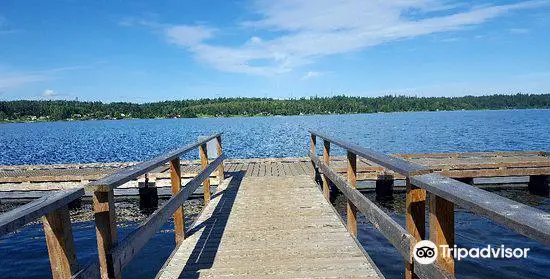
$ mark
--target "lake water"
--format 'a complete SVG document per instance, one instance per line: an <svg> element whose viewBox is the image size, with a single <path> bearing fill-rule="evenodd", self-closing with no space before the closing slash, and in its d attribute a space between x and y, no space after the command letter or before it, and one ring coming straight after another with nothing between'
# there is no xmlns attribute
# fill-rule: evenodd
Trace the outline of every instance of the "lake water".
<svg viewBox="0 0 550 279"><path fill-rule="evenodd" d="M386 153L456 152L483 151L550 150L550 110L511 110L499 111L421 112L348 115L235 118L131 120L105 121L0 124L0 165L140 161L197 140L197 136L223 132L224 151L231 158L305 156L310 147L307 129L312 128L367 147L371 147ZM464 260L457 263L457 277L462 278L547 278L550 273L550 249L469 212L457 208L456 219L456 243L462 247L483 247L488 244L531 249L528 259L516 260ZM18 232L0 238L0 273L2 278L42 278L50 274L44 235L40 224L32 224ZM360 215L359 224L359 240L387 278L402 278L404 264L396 250ZM172 224L168 222L125 271L124 278L151 278L174 248ZM73 228L79 262L84 264L96 258L95 233L92 221L74 223ZM550 199L530 195L524 189L514 190L497 190L496 193L550 212ZM394 201L380 204L391 216L404 226L404 197L398 193ZM121 239L137 225L133 222L119 223L119 234ZM338 209L344 213L342 198L335 202ZM335 148L335 154L343 154L342 150ZM191 154L187 158L197 158L199 154Z"/></svg>

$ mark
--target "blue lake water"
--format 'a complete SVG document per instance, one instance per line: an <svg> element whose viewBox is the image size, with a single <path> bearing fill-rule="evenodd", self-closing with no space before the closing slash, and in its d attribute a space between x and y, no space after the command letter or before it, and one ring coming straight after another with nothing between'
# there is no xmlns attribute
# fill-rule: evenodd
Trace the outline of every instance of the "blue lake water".
<svg viewBox="0 0 550 279"><path fill-rule="evenodd" d="M223 132L224 151L231 158L305 156L309 146L308 129L313 128L352 142L387 153L457 152L481 151L550 150L550 110L511 110L499 111L422 112L351 115L190 119L170 119L0 124L0 165L139 161L194 141L201 135ZM550 273L550 249L476 215L457 208L456 219L456 241L460 247L483 247L488 244L531 249L528 258L520 260L504 259L463 260L457 263L457 277L462 278L547 278ZM15 233L0 238L0 273L2 278L41 278L50 276L49 265L43 231L40 224L32 224ZM172 224L168 222L125 271L124 278L152 278L174 247ZM396 251L366 220L359 218L359 240L387 278L402 278L404 263ZM96 257L94 222L76 222L73 227L79 263L85 264ZM550 212L550 199L530 195L523 189L494 191L496 193ZM394 201L381 204L391 216L404 226L404 197L398 193ZM123 223L119 229L120 239L130 232L136 223ZM336 202L337 208L343 213L343 200ZM192 154L187 158L196 158L199 154ZM334 149L337 154L343 151Z"/></svg>
<svg viewBox="0 0 550 279"><path fill-rule="evenodd" d="M195 141L198 136L223 132L224 151L231 158L278 157L305 156L309 145L308 129L313 128L352 142L388 153L464 151L523 150L548 150L550 145L550 110L510 110L502 111L414 112L347 115L232 118L172 119L90 121L0 124L0 164L31 164L139 161ZM191 156L198 157L198 153Z"/></svg>

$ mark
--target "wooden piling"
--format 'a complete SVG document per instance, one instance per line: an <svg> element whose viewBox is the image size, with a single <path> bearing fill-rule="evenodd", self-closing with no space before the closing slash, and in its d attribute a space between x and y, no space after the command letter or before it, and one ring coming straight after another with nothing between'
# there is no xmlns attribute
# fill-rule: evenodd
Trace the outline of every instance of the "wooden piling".
<svg viewBox="0 0 550 279"><path fill-rule="evenodd" d="M430 239L438 248L442 245L446 245L449 247L453 247L455 243L454 222L454 204L444 199L433 194L430 194L429 210L430 214L429 219L430 235ZM436 260L440 265L444 269L451 274L454 274L454 259L451 253L451 257L438 256Z"/></svg>
<svg viewBox="0 0 550 279"><path fill-rule="evenodd" d="M357 168L357 163L356 154L349 151L347 153L347 179L351 187L355 189L356 188ZM350 233L357 237L357 209L355 205L347 198L347 223L348 229Z"/></svg>
<svg viewBox="0 0 550 279"><path fill-rule="evenodd" d="M317 167L311 159L310 161L312 168L312 177L314 181L317 181L317 177L319 176L319 171ZM316 154L316 136L312 134L310 136L311 145L310 148L310 152L314 154Z"/></svg>
<svg viewBox="0 0 550 279"><path fill-rule="evenodd" d="M64 206L47 214L42 218L50 262L52 274L54 279L60 279L71 278L72 274L78 270L78 265L76 256L68 206Z"/></svg>
<svg viewBox="0 0 550 279"><path fill-rule="evenodd" d="M172 192L172 196L176 195L180 192L181 188L181 167L179 158L176 158L169 162L170 167L171 187ZM184 240L185 236L184 211L183 205L177 209L173 215L174 221L174 228L175 238L176 244L180 244Z"/></svg>
<svg viewBox="0 0 550 279"><path fill-rule="evenodd" d="M416 241L420 241L425 239L425 212L426 190L416 187L410 183L410 178L406 177L406 228L408 232L414 237ZM405 278L408 279L418 278L414 273L414 264L410 263L406 263Z"/></svg>
<svg viewBox="0 0 550 279"><path fill-rule="evenodd" d="M393 175L389 175L384 174L380 175L379 175L376 181L376 188L375 186L376 198L378 200L389 200L393 199L394 179Z"/></svg>
<svg viewBox="0 0 550 279"><path fill-rule="evenodd" d="M207 145L208 144L204 143L200 145L199 149L201 164L201 169L203 170L207 168L209 163L208 155L207 150ZM208 177L204 180L203 184L204 198L204 204L207 205L211 198L210 185L210 181Z"/></svg>
<svg viewBox="0 0 550 279"><path fill-rule="evenodd" d="M218 172L217 176L219 183L218 181L218 185L220 185L224 179L224 168L223 164L220 164L217 171ZM222 142L221 135L217 137L216 136L216 140L217 146L216 144L217 150L217 156L223 155L222 154Z"/></svg>
<svg viewBox="0 0 550 279"><path fill-rule="evenodd" d="M108 191L98 191L94 192L93 199L97 241L100 270L100 276L102 279L113 278L121 278L120 274L115 274L113 266L113 259L110 253L117 241L117 231L113 189Z"/></svg>
<svg viewBox="0 0 550 279"><path fill-rule="evenodd" d="M533 175L535 176L530 176L528 187L529 192L533 194L548 197L550 196L550 176L546 175Z"/></svg>
<svg viewBox="0 0 550 279"><path fill-rule="evenodd" d="M325 164L329 165L330 161L330 142L325 140L323 142L323 159ZM326 199L330 201L330 187L329 185L330 181L328 177L324 174L323 175L323 193Z"/></svg>

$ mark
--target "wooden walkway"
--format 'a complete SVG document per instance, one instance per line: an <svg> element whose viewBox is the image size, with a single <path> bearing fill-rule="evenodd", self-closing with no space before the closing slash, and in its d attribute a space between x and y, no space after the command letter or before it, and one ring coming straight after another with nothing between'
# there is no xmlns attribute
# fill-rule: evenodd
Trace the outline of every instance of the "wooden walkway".
<svg viewBox="0 0 550 279"><path fill-rule="evenodd" d="M192 234L177 248L158 275L161 279L174 278L382 278L381 274L355 239L347 230L338 215L309 176L303 175L280 177L258 177L240 172L233 176L230 183L223 183L191 229Z"/></svg>

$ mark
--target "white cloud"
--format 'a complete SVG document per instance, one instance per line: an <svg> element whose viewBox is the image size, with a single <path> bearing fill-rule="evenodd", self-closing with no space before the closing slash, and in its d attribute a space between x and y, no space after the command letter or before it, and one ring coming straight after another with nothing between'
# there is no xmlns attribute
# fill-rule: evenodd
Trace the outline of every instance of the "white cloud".
<svg viewBox="0 0 550 279"><path fill-rule="evenodd" d="M49 98L53 98L57 96L58 94L54 90L50 89L46 89L41 95L43 96L41 97Z"/></svg>
<svg viewBox="0 0 550 279"><path fill-rule="evenodd" d="M185 48L194 54L197 59L221 71L259 75L270 75L292 71L295 68L315 62L321 57L357 51L384 43L431 34L459 30L481 24L487 21L513 11L523 9L530 9L550 4L550 1L525 1L512 4L472 6L461 2L440 0L404 0L382 1L346 0L281 0L277 1L265 0L255 0L253 3L254 11L261 19L243 22L242 27L261 32L268 32L270 39L262 39L256 35L237 46L228 46L204 43L214 36L213 30L200 25L194 26L186 25L165 27L165 36L169 42Z"/></svg>
<svg viewBox="0 0 550 279"><path fill-rule="evenodd" d="M311 71L307 72L302 78L304 80L308 79L315 78L322 76L326 74L325 72Z"/></svg>
<svg viewBox="0 0 550 279"><path fill-rule="evenodd" d="M201 26L178 25L180 26L172 26L165 29L165 34L170 42L182 46L187 47L196 45L203 42L203 41L212 37L214 30L210 28Z"/></svg>

